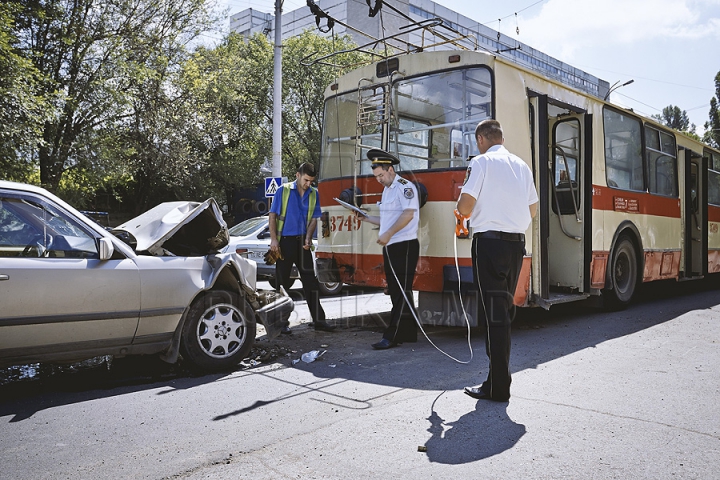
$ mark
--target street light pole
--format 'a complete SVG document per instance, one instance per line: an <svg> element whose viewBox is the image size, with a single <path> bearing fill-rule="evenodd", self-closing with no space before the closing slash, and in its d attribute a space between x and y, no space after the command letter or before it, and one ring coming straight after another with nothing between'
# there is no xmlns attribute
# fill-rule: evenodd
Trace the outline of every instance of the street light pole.
<svg viewBox="0 0 720 480"><path fill-rule="evenodd" d="M618 89L631 84L634 82L634 79L631 79L622 84L618 84L621 82L616 82L610 87L603 100L606 101L609 99L610 94Z"/></svg>
<svg viewBox="0 0 720 480"><path fill-rule="evenodd" d="M274 58L273 91L273 131L272 148L273 152L272 159L272 177L282 177L282 159L281 155L282 149L282 35L281 26L282 6L283 0L275 0L275 35Z"/></svg>

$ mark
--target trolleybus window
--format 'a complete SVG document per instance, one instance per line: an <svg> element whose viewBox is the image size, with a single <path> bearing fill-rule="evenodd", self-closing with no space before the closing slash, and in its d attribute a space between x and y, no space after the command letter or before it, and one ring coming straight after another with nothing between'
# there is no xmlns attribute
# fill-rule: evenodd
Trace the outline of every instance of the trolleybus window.
<svg viewBox="0 0 720 480"><path fill-rule="evenodd" d="M562 214L574 214L579 203L578 170L578 161L580 157L580 129L578 120L570 120L559 123L555 126L554 141L554 154L555 159L554 168L555 187L553 192L557 197L552 206L554 212L558 213L558 205Z"/></svg>
<svg viewBox="0 0 720 480"><path fill-rule="evenodd" d="M708 157L709 174L708 175L708 203L720 206L720 154L707 150L704 155Z"/></svg>
<svg viewBox="0 0 720 480"><path fill-rule="evenodd" d="M474 136L474 129L479 122L492 116L492 89L490 72L485 68L471 68L473 69L456 70L408 79L403 79L395 83L393 89L393 103L394 111L399 118L397 134L391 133L390 142L390 150L398 153L402 169L422 170L455 167L466 167L466 159L471 155L478 154ZM419 147L409 148L403 139L413 137L412 144ZM420 145L427 146L421 157L414 156L420 153Z"/></svg>
<svg viewBox="0 0 720 480"><path fill-rule="evenodd" d="M321 147L320 178L335 178L343 176L353 175L355 160L355 140L357 119L358 97L357 91L328 98L325 103L323 134L323 142ZM380 136L377 132L377 128L373 129L366 127L368 133L375 133L374 138L379 146ZM370 139L363 142L370 142Z"/></svg>
<svg viewBox="0 0 720 480"><path fill-rule="evenodd" d="M627 190L644 191L643 166L641 144L641 124L638 119L610 109L605 107L603 114L605 142L605 155L606 177L608 186Z"/></svg>
<svg viewBox="0 0 720 480"><path fill-rule="evenodd" d="M678 196L677 179L676 145L674 136L646 125L645 129L646 151L648 190L651 193L669 196Z"/></svg>
<svg viewBox="0 0 720 480"><path fill-rule="evenodd" d="M399 170L421 170L457 167L465 169L467 157L478 153L473 131L479 122L492 116L492 79L490 71L485 66L447 71L399 80L392 84L362 85L362 98L356 90L326 99L325 107L320 174L321 179L336 178L356 174L371 174L370 163L365 159L368 148L380 147L397 154L401 161ZM377 105L374 110L367 106ZM357 166L356 155L360 156Z"/></svg>

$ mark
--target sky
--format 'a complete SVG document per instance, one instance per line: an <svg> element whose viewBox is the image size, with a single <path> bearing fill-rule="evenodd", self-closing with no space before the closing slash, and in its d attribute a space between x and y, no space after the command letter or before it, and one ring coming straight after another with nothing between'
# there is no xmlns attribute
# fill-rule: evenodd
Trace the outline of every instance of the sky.
<svg viewBox="0 0 720 480"><path fill-rule="evenodd" d="M697 126L696 133L702 135L708 116L710 100L715 94L714 78L720 71L720 0L435 0L440 4L573 66L614 84L634 80L633 84L617 89L611 96L612 102L647 116L661 113L665 106L674 105L686 110L691 122ZM233 14L248 8L271 13L274 9L274 0L220 0ZM307 6L304 0L284 0L283 13Z"/></svg>

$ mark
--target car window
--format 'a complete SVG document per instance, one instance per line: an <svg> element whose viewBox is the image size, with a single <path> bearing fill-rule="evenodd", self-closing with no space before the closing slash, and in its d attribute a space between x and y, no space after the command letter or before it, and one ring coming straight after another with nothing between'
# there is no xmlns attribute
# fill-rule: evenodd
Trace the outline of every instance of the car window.
<svg viewBox="0 0 720 480"><path fill-rule="evenodd" d="M83 229L77 222L50 204L35 198L0 194L0 256L12 256L62 258L99 258L95 238Z"/></svg>
<svg viewBox="0 0 720 480"><path fill-rule="evenodd" d="M229 234L232 236L246 236L251 234L256 231L264 225L267 226L268 222L268 217L264 216L260 217L257 217L246 220L236 225L229 229Z"/></svg>

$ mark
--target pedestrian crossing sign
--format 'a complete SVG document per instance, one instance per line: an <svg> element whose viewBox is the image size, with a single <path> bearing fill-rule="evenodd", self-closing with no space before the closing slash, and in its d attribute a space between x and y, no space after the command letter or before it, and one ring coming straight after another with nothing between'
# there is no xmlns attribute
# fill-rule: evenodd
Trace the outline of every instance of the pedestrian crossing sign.
<svg viewBox="0 0 720 480"><path fill-rule="evenodd" d="M283 177L265 177L265 198L273 198L276 192L283 183Z"/></svg>

